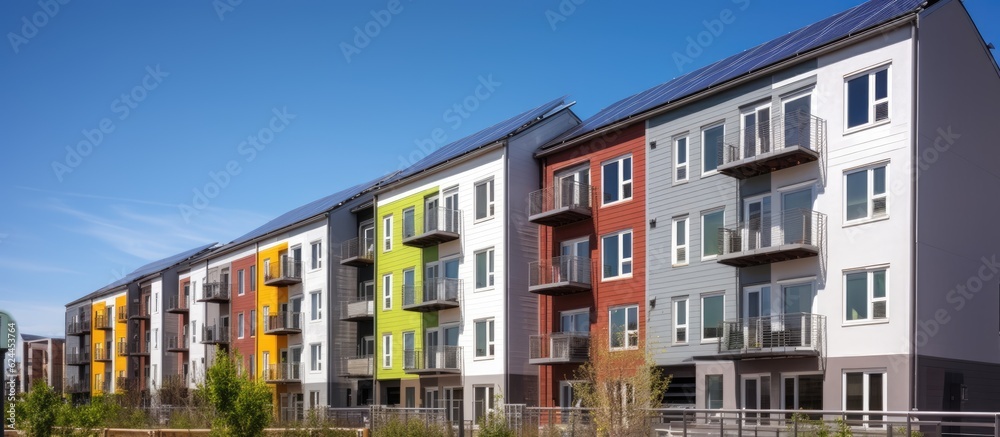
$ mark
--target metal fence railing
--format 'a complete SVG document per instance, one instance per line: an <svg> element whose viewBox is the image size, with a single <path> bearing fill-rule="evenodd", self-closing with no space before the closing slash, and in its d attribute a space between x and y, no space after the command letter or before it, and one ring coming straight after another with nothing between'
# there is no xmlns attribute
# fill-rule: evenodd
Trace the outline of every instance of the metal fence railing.
<svg viewBox="0 0 1000 437"><path fill-rule="evenodd" d="M274 363L266 364L263 372L265 381L272 382L286 382L301 381L302 377L301 372L301 363L293 362L291 363Z"/></svg>
<svg viewBox="0 0 1000 437"><path fill-rule="evenodd" d="M772 117L746 125L735 134L725 137L723 141L723 147L719 148L721 164L727 164L731 162L755 157L764 154L781 150L788 147L797 146L820 153L825 149L827 137L826 120L807 113L796 112Z"/></svg>
<svg viewBox="0 0 1000 437"><path fill-rule="evenodd" d="M342 357L341 361L340 371L342 376L358 378L369 377L373 376L374 364L374 355L361 355L359 356L352 356Z"/></svg>
<svg viewBox="0 0 1000 437"><path fill-rule="evenodd" d="M590 257L576 256L558 256L551 259L529 262L529 287L552 284L570 283L591 284L591 269L592 263Z"/></svg>
<svg viewBox="0 0 1000 437"><path fill-rule="evenodd" d="M85 319L69 322L67 325L66 331L67 335L81 335L87 333L91 331L91 323L90 319Z"/></svg>
<svg viewBox="0 0 1000 437"><path fill-rule="evenodd" d="M734 228L722 228L720 254L725 255L790 244L801 244L822 247L822 236L825 228L826 214L806 209L792 209L774 213L764 213L740 223Z"/></svg>
<svg viewBox="0 0 1000 437"><path fill-rule="evenodd" d="M826 316L806 313L787 313L722 322L721 331L722 338L719 344L719 352L739 352L744 353L792 350L822 352L826 335Z"/></svg>
<svg viewBox="0 0 1000 437"><path fill-rule="evenodd" d="M426 281L422 285L414 284L404 284L403 289L403 306L412 306L419 305L426 302L441 301L452 301L457 303L459 300L463 283L462 279L452 278L439 278ZM422 290L422 293L418 293L417 290Z"/></svg>
<svg viewBox="0 0 1000 437"><path fill-rule="evenodd" d="M374 305L373 296L367 295L368 296L356 297L349 301L342 302L341 319L350 319L369 318L374 316Z"/></svg>
<svg viewBox="0 0 1000 437"><path fill-rule="evenodd" d="M205 344L224 343L228 343L230 340L230 333L227 327L223 327L216 325L205 325L202 330L202 338L201 343Z"/></svg>
<svg viewBox="0 0 1000 437"><path fill-rule="evenodd" d="M301 280L301 261L287 256L288 255L282 255L277 263L270 264L269 269L265 272L265 282L280 281L287 281L296 282Z"/></svg>
<svg viewBox="0 0 1000 437"><path fill-rule="evenodd" d="M203 296L201 300L226 300L230 298L230 286L228 282L215 281L217 282L206 282L203 286Z"/></svg>
<svg viewBox="0 0 1000 437"><path fill-rule="evenodd" d="M555 185L529 193L528 204L528 217L560 210L590 210L592 203L592 199L594 191L592 186L567 179L558 180Z"/></svg>
<svg viewBox="0 0 1000 437"><path fill-rule="evenodd" d="M189 309L189 305L187 299L179 296L169 296L167 301L166 310L169 312L181 311L185 311Z"/></svg>
<svg viewBox="0 0 1000 437"><path fill-rule="evenodd" d="M177 336L172 336L167 339L167 350L182 350L189 349L187 336L179 335Z"/></svg>
<svg viewBox="0 0 1000 437"><path fill-rule="evenodd" d="M462 367L463 353L463 348L460 346L429 346L422 349L408 350L404 350L404 371L429 371L433 370L452 371L460 371Z"/></svg>
<svg viewBox="0 0 1000 437"><path fill-rule="evenodd" d="M303 325L303 314L300 312L276 312L270 314L264 318L264 330L266 334L278 332L300 332Z"/></svg>
<svg viewBox="0 0 1000 437"><path fill-rule="evenodd" d="M375 238L361 237L363 238L354 238L346 241L341 244L341 260L352 259L358 259L368 261L370 262L374 260L375 252Z"/></svg>
<svg viewBox="0 0 1000 437"><path fill-rule="evenodd" d="M529 360L543 360L551 362L580 362L585 361L589 358L590 336L587 332L567 332L563 333L555 332L550 334L530 335L529 340Z"/></svg>

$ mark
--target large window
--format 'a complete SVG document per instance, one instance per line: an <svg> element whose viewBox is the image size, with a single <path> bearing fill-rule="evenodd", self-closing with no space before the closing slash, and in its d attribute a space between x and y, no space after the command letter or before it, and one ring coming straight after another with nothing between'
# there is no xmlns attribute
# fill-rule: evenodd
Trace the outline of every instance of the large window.
<svg viewBox="0 0 1000 437"><path fill-rule="evenodd" d="M627 277L632 275L632 231L629 230L602 237L603 263L603 278Z"/></svg>
<svg viewBox="0 0 1000 437"><path fill-rule="evenodd" d="M823 410L823 383L824 377L821 373L816 375L791 375L783 377L782 385L783 395L781 408L788 410Z"/></svg>
<svg viewBox="0 0 1000 437"><path fill-rule="evenodd" d="M679 299L673 301L673 344L686 344L688 341L688 299Z"/></svg>
<svg viewBox="0 0 1000 437"><path fill-rule="evenodd" d="M860 371L858 372L844 372L844 409L850 411L886 411L886 380L884 371ZM880 428L884 425L876 424L870 424L866 421L881 421L884 416L875 414L870 415L848 414L846 420L851 421L865 420L865 427Z"/></svg>
<svg viewBox="0 0 1000 437"><path fill-rule="evenodd" d="M674 141L674 165L675 169L674 174L674 182L676 183L686 181L688 180L688 139L685 135L685 137L676 138Z"/></svg>
<svg viewBox="0 0 1000 437"><path fill-rule="evenodd" d="M388 215L383 218L383 251L387 252L392 250L392 244L393 220L392 215Z"/></svg>
<svg viewBox="0 0 1000 437"><path fill-rule="evenodd" d="M475 322L475 358L482 358L493 357L495 352L494 333L494 319L488 319L486 320L480 320Z"/></svg>
<svg viewBox="0 0 1000 437"><path fill-rule="evenodd" d="M237 273L237 283L238 295L245 295L245 271L241 268Z"/></svg>
<svg viewBox="0 0 1000 437"><path fill-rule="evenodd" d="M688 217L683 217L673 219L672 252L672 265L686 265L688 262L687 252L688 254Z"/></svg>
<svg viewBox="0 0 1000 437"><path fill-rule="evenodd" d="M889 66L883 66L871 71L847 78L845 82L846 94L846 117L848 129L862 127L889 120Z"/></svg>
<svg viewBox="0 0 1000 437"><path fill-rule="evenodd" d="M310 345L310 370L316 372L322 371L322 347L320 343L315 343Z"/></svg>
<svg viewBox="0 0 1000 437"><path fill-rule="evenodd" d="M848 222L880 218L888 215L887 194L886 186L887 182L887 163L845 173L845 190L846 194L845 211L845 217Z"/></svg>
<svg viewBox="0 0 1000 437"><path fill-rule="evenodd" d="M706 389L706 403L705 408L710 409L721 409L723 406L723 375L706 375L706 381L705 385Z"/></svg>
<svg viewBox="0 0 1000 437"><path fill-rule="evenodd" d="M614 308L609 310L610 328L610 345L611 349L617 349L634 348L638 347L639 326L638 315L638 307L634 305L632 306Z"/></svg>
<svg viewBox="0 0 1000 437"><path fill-rule="evenodd" d="M474 417L475 423L479 423L481 418L494 408L494 386L476 386L474 389Z"/></svg>
<svg viewBox="0 0 1000 437"><path fill-rule="evenodd" d="M383 368L392 368L392 334L383 334L382 356L383 364L382 362Z"/></svg>
<svg viewBox="0 0 1000 437"><path fill-rule="evenodd" d="M392 274L383 275L383 310L392 310Z"/></svg>
<svg viewBox="0 0 1000 437"><path fill-rule="evenodd" d="M315 242L311 243L311 269L315 270L322 267L322 244L319 240Z"/></svg>
<svg viewBox="0 0 1000 437"><path fill-rule="evenodd" d="M632 198L632 160L631 156L625 156L603 164L602 168L603 188L603 203L607 204Z"/></svg>
<svg viewBox="0 0 1000 437"><path fill-rule="evenodd" d="M724 225L724 209L702 214L702 259L711 259L718 255L720 251L721 241L721 229Z"/></svg>
<svg viewBox="0 0 1000 437"><path fill-rule="evenodd" d="M416 235L415 222L415 208L411 207L402 211L402 238L407 238ZM435 207L428 206L427 214L431 217L436 217L437 211Z"/></svg>
<svg viewBox="0 0 1000 437"><path fill-rule="evenodd" d="M864 271L854 271L845 273L845 321L864 321L883 320L887 318L887 270L883 268Z"/></svg>
<svg viewBox="0 0 1000 437"><path fill-rule="evenodd" d="M244 312L239 312L238 317L237 330L238 338L244 338L245 327Z"/></svg>
<svg viewBox="0 0 1000 437"><path fill-rule="evenodd" d="M253 337L256 335L256 328L257 324L256 317L256 310L252 310L251 309L249 319L250 317L250 336Z"/></svg>
<svg viewBox="0 0 1000 437"><path fill-rule="evenodd" d="M493 217L495 213L494 180L489 178L489 180L478 182L475 186L475 220L481 220Z"/></svg>
<svg viewBox="0 0 1000 437"><path fill-rule="evenodd" d="M722 335L722 325L724 314L724 308L725 300L724 295L712 295L702 297L702 340L718 340Z"/></svg>
<svg viewBox="0 0 1000 437"><path fill-rule="evenodd" d="M720 124L703 130L702 135L702 161L703 165L702 174L714 174L717 170L718 165L721 163L724 137L724 125Z"/></svg>
<svg viewBox="0 0 1000 437"><path fill-rule="evenodd" d="M254 266L250 266L249 272L250 286L250 291L256 291L256 278L257 280L256 271L256 265L252 265ZM187 295L187 293L184 294Z"/></svg>
<svg viewBox="0 0 1000 437"><path fill-rule="evenodd" d="M413 331L402 332L403 368L406 369L416 368L415 336L415 332Z"/></svg>
<svg viewBox="0 0 1000 437"><path fill-rule="evenodd" d="M494 250L492 248L475 253L476 268L475 273L475 289L483 289L493 287L495 278Z"/></svg>
<svg viewBox="0 0 1000 437"><path fill-rule="evenodd" d="M311 320L315 321L322 319L322 295L320 291L317 291L310 293L311 315Z"/></svg>

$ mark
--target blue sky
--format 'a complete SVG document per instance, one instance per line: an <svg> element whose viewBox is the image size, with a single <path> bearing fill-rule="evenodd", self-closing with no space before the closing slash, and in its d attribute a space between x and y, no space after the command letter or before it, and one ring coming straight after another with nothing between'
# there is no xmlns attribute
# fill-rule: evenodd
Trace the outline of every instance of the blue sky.
<svg viewBox="0 0 1000 437"><path fill-rule="evenodd" d="M617 2L570 0L468 2L448 1L256 2L231 0L166 2L0 1L0 27L6 44L0 44L0 143L7 152L0 164L0 276L0 307L17 317L23 332L62 336L62 305L112 281L141 265L212 241L227 242L285 211L418 159L435 129L443 130L447 143L563 94L578 102L574 109L583 119L614 101L861 3L857 0L815 2L743 0ZM989 0L965 1L986 40L1000 44L999 4ZM676 60L708 25L716 34L683 64ZM730 24L712 25L727 9L734 19ZM455 111L463 103L474 109Z"/></svg>

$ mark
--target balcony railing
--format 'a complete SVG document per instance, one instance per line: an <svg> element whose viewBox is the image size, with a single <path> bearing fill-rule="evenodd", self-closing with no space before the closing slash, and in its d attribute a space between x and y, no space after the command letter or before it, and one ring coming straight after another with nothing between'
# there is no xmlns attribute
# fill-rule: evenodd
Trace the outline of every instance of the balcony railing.
<svg viewBox="0 0 1000 437"><path fill-rule="evenodd" d="M529 263L529 292L545 295L556 296L567 295L591 290L591 261L589 257L571 256L560 256L547 260L536 261Z"/></svg>
<svg viewBox="0 0 1000 437"><path fill-rule="evenodd" d="M460 346L431 346L423 349L409 350L404 350L404 372L410 374L428 375L443 374L453 374L461 372L463 356L463 348Z"/></svg>
<svg viewBox="0 0 1000 437"><path fill-rule="evenodd" d="M230 301L230 285L228 282L216 281L211 282L207 282L203 284L203 296L197 301L202 302L207 302L222 303Z"/></svg>
<svg viewBox="0 0 1000 437"><path fill-rule="evenodd" d="M127 323L128 319L128 314L127 307L123 306L124 307L119 307L117 311L117 322L120 323Z"/></svg>
<svg viewBox="0 0 1000 437"><path fill-rule="evenodd" d="M128 315L130 319L150 319L149 308L145 305L141 305L138 303L133 303L128 306Z"/></svg>
<svg viewBox="0 0 1000 437"><path fill-rule="evenodd" d="M282 363L278 364L272 363L265 366L264 371L264 378L266 382L278 383L301 382L301 363Z"/></svg>
<svg viewBox="0 0 1000 437"><path fill-rule="evenodd" d="M278 262L270 264L270 268L266 271L264 281L266 286L284 286L301 283L301 262L297 260L284 255L280 257Z"/></svg>
<svg viewBox="0 0 1000 437"><path fill-rule="evenodd" d="M350 266L361 267L373 264L375 256L375 240L370 238L355 238L341 243L341 264Z"/></svg>
<svg viewBox="0 0 1000 437"><path fill-rule="evenodd" d="M179 335L177 336L169 337L167 340L167 352L185 352L189 350L188 340L186 336Z"/></svg>
<svg viewBox="0 0 1000 437"><path fill-rule="evenodd" d="M562 179L552 186L530 193L528 200L528 217L530 222L542 225L553 226L559 226L585 220L591 218L594 191L592 186L567 179Z"/></svg>
<svg viewBox="0 0 1000 437"><path fill-rule="evenodd" d="M66 334L68 335L77 336L81 336L91 332L91 322L88 318L83 320L80 320L67 323Z"/></svg>
<svg viewBox="0 0 1000 437"><path fill-rule="evenodd" d="M414 247L428 247L460 238L462 219L462 210L438 207L431 209L425 210L422 232L404 222L402 244Z"/></svg>
<svg viewBox="0 0 1000 437"><path fill-rule="evenodd" d="M529 336L529 364L584 363L589 357L590 334L585 332L572 332L560 333L556 332L548 334L535 335Z"/></svg>
<svg viewBox="0 0 1000 437"><path fill-rule="evenodd" d="M121 357L129 356L129 350L128 345L126 341L118 341L116 345L116 354Z"/></svg>
<svg viewBox="0 0 1000 437"><path fill-rule="evenodd" d="M181 314L189 312L189 304L187 298L182 298L179 296L169 296L167 301L166 310L169 313Z"/></svg>
<svg viewBox="0 0 1000 437"><path fill-rule="evenodd" d="M71 353L66 355L66 364L75 366L86 365L90 363L90 355L89 351L87 352L83 352Z"/></svg>
<svg viewBox="0 0 1000 437"><path fill-rule="evenodd" d="M85 381L69 380L65 385L65 391L72 394L87 393L91 392L90 385L89 381Z"/></svg>
<svg viewBox="0 0 1000 437"><path fill-rule="evenodd" d="M821 154L825 148L827 137L826 121L813 115L804 113L790 113L773 117L745 127L739 131L737 135L727 137L723 146L719 148L721 163L718 168L718 172L740 179L752 177L819 160Z"/></svg>
<svg viewBox="0 0 1000 437"><path fill-rule="evenodd" d="M93 319L93 323L94 329L105 330L113 330L113 320L105 314L96 314Z"/></svg>
<svg viewBox="0 0 1000 437"><path fill-rule="evenodd" d="M101 362L110 362L112 359L112 355L111 351L104 348L95 348L94 353L94 361Z"/></svg>
<svg viewBox="0 0 1000 437"><path fill-rule="evenodd" d="M278 335L284 335L301 333L303 322L303 314L300 312L279 312L268 315L264 320L264 330L265 334Z"/></svg>
<svg viewBox="0 0 1000 437"><path fill-rule="evenodd" d="M111 380L106 380L101 382L98 388L98 390L102 393L112 393L111 387Z"/></svg>
<svg viewBox="0 0 1000 437"><path fill-rule="evenodd" d="M372 355L363 355L365 356L345 357L342 360L340 371L341 376L352 378L369 378L373 376L374 358Z"/></svg>
<svg viewBox="0 0 1000 437"><path fill-rule="evenodd" d="M127 391L130 387L130 382L128 378L129 377L119 376L115 378L115 384L116 390L121 391Z"/></svg>
<svg viewBox="0 0 1000 437"><path fill-rule="evenodd" d="M747 267L803 258L818 256L821 250L825 231L826 215L815 211L803 209L793 209L772 214L763 214L741 223L734 229L723 228L720 235L722 240L717 262L737 267Z"/></svg>
<svg viewBox="0 0 1000 437"><path fill-rule="evenodd" d="M221 327L216 325L202 327L202 335L201 344L228 344L230 340L230 333L227 327Z"/></svg>
<svg viewBox="0 0 1000 437"><path fill-rule="evenodd" d="M408 311L425 312L430 312L459 307L459 300L464 282L460 279L450 278L437 278L423 283L422 287L418 285L403 285L403 309Z"/></svg>
<svg viewBox="0 0 1000 437"><path fill-rule="evenodd" d="M365 297L355 298L355 300L342 303L341 320L348 321L359 321L372 320L374 316L374 302L372 296L363 296Z"/></svg>
<svg viewBox="0 0 1000 437"><path fill-rule="evenodd" d="M823 315L804 313L788 313L722 322L721 331L722 337L719 343L719 353L733 355L745 358L754 357L799 356L822 356L825 349L826 333L826 319Z"/></svg>
<svg viewBox="0 0 1000 437"><path fill-rule="evenodd" d="M163 387L169 386L180 387L184 388L188 387L189 381L189 374L184 374L179 373L165 376L164 377Z"/></svg>
<svg viewBox="0 0 1000 437"><path fill-rule="evenodd" d="M150 344L147 340L147 342L134 342L129 345L129 355L137 356L146 355L150 355Z"/></svg>

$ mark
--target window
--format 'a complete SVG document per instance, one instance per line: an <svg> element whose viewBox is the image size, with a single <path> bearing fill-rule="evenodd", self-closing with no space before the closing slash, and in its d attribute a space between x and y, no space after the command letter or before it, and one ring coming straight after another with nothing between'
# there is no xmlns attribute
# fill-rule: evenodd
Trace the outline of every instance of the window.
<svg viewBox="0 0 1000 437"><path fill-rule="evenodd" d="M253 338L256 334L256 310L251 310L250 313L250 334Z"/></svg>
<svg viewBox="0 0 1000 437"><path fill-rule="evenodd" d="M876 269L874 270L849 272L845 274L845 321L862 321L885 320L887 316L887 269Z"/></svg>
<svg viewBox="0 0 1000 437"><path fill-rule="evenodd" d="M781 408L788 410L822 410L824 376L820 374L818 375L800 375L784 376L782 384L783 396Z"/></svg>
<svg viewBox="0 0 1000 437"><path fill-rule="evenodd" d="M383 355L382 359L384 368L392 368L392 334L383 334L383 344L382 349Z"/></svg>
<svg viewBox="0 0 1000 437"><path fill-rule="evenodd" d="M250 267L249 273L250 277L250 291L255 291L256 289L256 267L255 265Z"/></svg>
<svg viewBox="0 0 1000 437"><path fill-rule="evenodd" d="M197 340L197 321L193 320L191 323L191 338L192 336L191 343L195 345L198 341Z"/></svg>
<svg viewBox="0 0 1000 437"><path fill-rule="evenodd" d="M687 181L688 177L688 137L681 137L674 140L674 165L675 169L674 174L674 183Z"/></svg>
<svg viewBox="0 0 1000 437"><path fill-rule="evenodd" d="M322 371L322 348L321 344L310 344L310 371Z"/></svg>
<svg viewBox="0 0 1000 437"><path fill-rule="evenodd" d="M489 180L481 181L475 185L475 220L481 220L494 217L495 211L494 179Z"/></svg>
<svg viewBox="0 0 1000 437"><path fill-rule="evenodd" d="M721 233L720 229L724 227L724 210L719 210L713 212L702 214L702 259L709 259L713 258L719 254L721 245Z"/></svg>
<svg viewBox="0 0 1000 437"><path fill-rule="evenodd" d="M393 222L392 215L388 215L383 218L383 252L387 252L392 250L392 230Z"/></svg>
<svg viewBox="0 0 1000 437"><path fill-rule="evenodd" d="M479 423L481 419L490 411L494 408L494 386L476 386L474 389L474 417L475 423Z"/></svg>
<svg viewBox="0 0 1000 437"><path fill-rule="evenodd" d="M706 403L705 408L710 409L721 409L723 406L723 375L706 375Z"/></svg>
<svg viewBox="0 0 1000 437"><path fill-rule="evenodd" d="M562 312L560 316L560 332L565 333L589 333L590 327L590 309L579 309L570 311Z"/></svg>
<svg viewBox="0 0 1000 437"><path fill-rule="evenodd" d="M678 344L686 344L688 340L688 299L681 299L673 301L673 333L674 331L673 343Z"/></svg>
<svg viewBox="0 0 1000 437"><path fill-rule="evenodd" d="M311 269L315 270L322 267L322 243L319 241L311 243Z"/></svg>
<svg viewBox="0 0 1000 437"><path fill-rule="evenodd" d="M884 371L874 371L872 372L844 372L844 409L850 411L886 411L886 380ZM854 415L848 414L846 417L848 421L883 421L883 416L874 414L870 415ZM870 425L866 422L864 427L880 428L885 425Z"/></svg>
<svg viewBox="0 0 1000 437"><path fill-rule="evenodd" d="M411 369L416 367L415 335L415 332L411 331L407 331L402 333L403 366L404 369Z"/></svg>
<svg viewBox="0 0 1000 437"><path fill-rule="evenodd" d="M702 340L718 340L721 336L722 325L724 313L724 295L714 295L712 296L706 296L702 298Z"/></svg>
<svg viewBox="0 0 1000 437"><path fill-rule="evenodd" d="M887 164L880 165L853 171L845 174L846 211L845 216L847 222L881 218L888 216L887 193L886 187L887 179Z"/></svg>
<svg viewBox="0 0 1000 437"><path fill-rule="evenodd" d="M320 391L309 391L309 403L310 409L312 409L320 406Z"/></svg>
<svg viewBox="0 0 1000 437"><path fill-rule="evenodd" d="M885 66L853 77L847 78L845 82L846 91L846 117L848 129L862 127L889 120L889 94L888 75L889 66Z"/></svg>
<svg viewBox="0 0 1000 437"><path fill-rule="evenodd" d="M159 337L158 332L158 328L153 329L153 341L154 349L158 349L158 339ZM149 342L148 335L148 331L147 334L147 347ZM111 348L109 347L109 354L110 354L110 350ZM110 346L110 342L109 341L109 345Z"/></svg>
<svg viewBox="0 0 1000 437"><path fill-rule="evenodd" d="M403 306L410 305L417 303L417 292L415 284L415 270L411 268L402 271ZM427 287L428 292L422 297L423 301L436 300L441 297L436 294L437 288ZM427 282L429 283L432 281L428 278Z"/></svg>
<svg viewBox="0 0 1000 437"><path fill-rule="evenodd" d="M238 295L245 295L245 275L244 277L245 271L241 268L237 273Z"/></svg>
<svg viewBox="0 0 1000 437"><path fill-rule="evenodd" d="M245 329L244 313L240 312L238 315L237 332L238 338L244 338L244 327Z"/></svg>
<svg viewBox="0 0 1000 437"><path fill-rule="evenodd" d="M632 198L632 160L631 156L619 158L613 161L605 163L602 167L603 189L603 203L607 204Z"/></svg>
<svg viewBox="0 0 1000 437"><path fill-rule="evenodd" d="M672 264L676 266L685 265L689 262L687 257L688 249L688 217L673 219L673 236L672 241L673 245L672 252Z"/></svg>
<svg viewBox="0 0 1000 437"><path fill-rule="evenodd" d="M311 313L311 320L315 321L322 319L322 295L320 291L317 291L310 293Z"/></svg>
<svg viewBox="0 0 1000 437"><path fill-rule="evenodd" d="M703 175L715 173L722 157L724 130L724 125L720 124L703 130L702 135L702 162L703 166L702 171Z"/></svg>
<svg viewBox="0 0 1000 437"><path fill-rule="evenodd" d="M158 294L158 293L154 293L153 296L154 312L152 313L157 314L158 314L159 303Z"/></svg>
<svg viewBox="0 0 1000 437"><path fill-rule="evenodd" d="M402 235L403 239L416 235L415 228L415 209L411 207L402 211ZM431 220L436 216L435 212L437 208L431 209L428 206L427 217L425 220Z"/></svg>
<svg viewBox="0 0 1000 437"><path fill-rule="evenodd" d="M475 253L476 266L475 281L476 289L482 289L494 286L494 274L495 270L494 259L494 249L490 249Z"/></svg>
<svg viewBox="0 0 1000 437"><path fill-rule="evenodd" d="M475 358L493 357L495 352L494 335L494 319L475 321Z"/></svg>
<svg viewBox="0 0 1000 437"><path fill-rule="evenodd" d="M634 348L638 347L638 306L623 307L615 308L609 310L610 327L610 345L611 349L615 349Z"/></svg>
<svg viewBox="0 0 1000 437"><path fill-rule="evenodd" d="M632 232L629 230L606 236L602 238L603 252L603 278L613 278L621 276L627 277L632 275Z"/></svg>
<svg viewBox="0 0 1000 437"><path fill-rule="evenodd" d="M392 274L383 275L383 310L392 310Z"/></svg>

